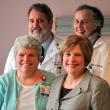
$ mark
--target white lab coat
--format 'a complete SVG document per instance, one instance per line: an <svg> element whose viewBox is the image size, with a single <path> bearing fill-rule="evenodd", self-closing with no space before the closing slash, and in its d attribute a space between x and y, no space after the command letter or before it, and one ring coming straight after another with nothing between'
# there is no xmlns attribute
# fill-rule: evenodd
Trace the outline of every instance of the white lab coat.
<svg viewBox="0 0 110 110"><path fill-rule="evenodd" d="M64 69L63 71L60 55L60 45L62 44L62 40L58 38L55 38L50 45L48 49L45 57L42 63L41 62L41 66L39 63L38 68L46 70L53 73L57 76L62 73L63 73Z"/></svg>
<svg viewBox="0 0 110 110"><path fill-rule="evenodd" d="M60 51L60 47L62 40L57 37L54 38L54 39L47 50L47 52L44 59L42 63L38 65L38 66L39 69L43 69L53 73L57 76L63 72L64 70L62 67L60 56L60 52L58 51ZM11 69L16 69L15 62L14 54L13 49L13 47L12 47L9 53L6 63L4 71L4 73L8 73Z"/></svg>
<svg viewBox="0 0 110 110"><path fill-rule="evenodd" d="M101 77L107 81L108 81L109 85L110 83L110 44L106 42L103 38L104 37L100 37L96 42L96 44L95 42L93 49L94 47L92 59L90 64L89 67L89 68L92 73L97 75Z"/></svg>

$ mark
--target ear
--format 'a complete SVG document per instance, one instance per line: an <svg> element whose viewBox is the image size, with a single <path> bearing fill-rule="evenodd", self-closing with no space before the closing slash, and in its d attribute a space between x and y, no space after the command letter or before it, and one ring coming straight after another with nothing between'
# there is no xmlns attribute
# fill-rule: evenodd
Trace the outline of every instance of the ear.
<svg viewBox="0 0 110 110"><path fill-rule="evenodd" d="M97 25L96 32L100 33L101 32L101 28L102 27L98 26Z"/></svg>
<svg viewBox="0 0 110 110"><path fill-rule="evenodd" d="M51 26L53 24L53 20L51 20L50 22Z"/></svg>
<svg viewBox="0 0 110 110"><path fill-rule="evenodd" d="M49 23L49 24L52 30L53 21L52 19Z"/></svg>

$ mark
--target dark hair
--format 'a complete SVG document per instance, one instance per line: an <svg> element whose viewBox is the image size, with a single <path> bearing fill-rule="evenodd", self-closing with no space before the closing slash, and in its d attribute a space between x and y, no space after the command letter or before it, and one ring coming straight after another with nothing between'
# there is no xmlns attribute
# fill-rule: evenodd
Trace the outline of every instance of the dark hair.
<svg viewBox="0 0 110 110"><path fill-rule="evenodd" d="M70 35L72 36L68 36L64 41L64 43L61 49L61 54L60 52L61 58L63 61L63 56L64 52L70 50L76 46L77 45L79 45L83 54L84 54L85 66L85 67L90 63L93 51L93 48L92 43L88 38L84 36L85 37L81 37L77 35Z"/></svg>
<svg viewBox="0 0 110 110"><path fill-rule="evenodd" d="M98 24L96 31L96 32L100 33L101 32L101 28L103 28L104 22L104 17L102 13L98 8L88 5L83 5L79 6L76 10L76 12L82 10L86 10L92 13L89 14L92 14L93 17L95 22Z"/></svg>
<svg viewBox="0 0 110 110"><path fill-rule="evenodd" d="M28 15L29 17L30 13L33 9L36 10L37 10L45 14L49 22L50 21L53 19L53 14L51 10L46 4L42 3L43 4L39 3L35 3L37 4L33 4L29 9L28 11Z"/></svg>

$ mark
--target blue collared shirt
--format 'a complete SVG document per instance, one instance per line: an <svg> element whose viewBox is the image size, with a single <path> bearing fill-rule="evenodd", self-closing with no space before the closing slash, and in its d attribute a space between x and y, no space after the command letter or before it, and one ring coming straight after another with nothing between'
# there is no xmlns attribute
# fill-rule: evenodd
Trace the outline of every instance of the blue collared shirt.
<svg viewBox="0 0 110 110"><path fill-rule="evenodd" d="M49 38L50 39L46 39L48 40L42 44L42 45L44 49L44 56L45 56L48 49L50 45L54 38L52 34Z"/></svg>

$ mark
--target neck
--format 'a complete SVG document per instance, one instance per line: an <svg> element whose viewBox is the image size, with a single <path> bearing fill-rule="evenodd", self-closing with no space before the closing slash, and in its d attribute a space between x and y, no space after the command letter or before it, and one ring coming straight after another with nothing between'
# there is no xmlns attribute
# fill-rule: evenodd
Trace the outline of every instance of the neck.
<svg viewBox="0 0 110 110"><path fill-rule="evenodd" d="M34 74L33 72L33 75L27 76L25 75L24 77L23 73L17 72L16 76L17 80L20 80L18 81L24 85L29 86L31 86L39 82L40 80L41 82L42 77L43 77L39 70L36 70Z"/></svg>
<svg viewBox="0 0 110 110"><path fill-rule="evenodd" d="M79 84L79 83L83 78L85 74L83 73L84 74L79 75L81 76L75 77L71 75L67 75L67 76L64 82L63 87L68 89L72 89L73 88L78 84Z"/></svg>

